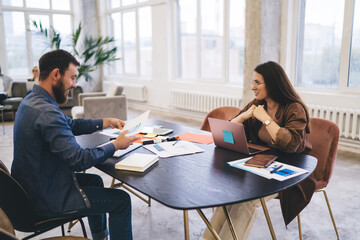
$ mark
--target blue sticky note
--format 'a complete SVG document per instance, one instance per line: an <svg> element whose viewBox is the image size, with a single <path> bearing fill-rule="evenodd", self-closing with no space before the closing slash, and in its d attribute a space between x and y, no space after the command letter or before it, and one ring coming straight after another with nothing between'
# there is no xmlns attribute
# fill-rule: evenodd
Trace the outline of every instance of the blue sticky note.
<svg viewBox="0 0 360 240"><path fill-rule="evenodd" d="M223 130L224 143L225 142L233 144L235 143L234 140L233 135L231 131Z"/></svg>

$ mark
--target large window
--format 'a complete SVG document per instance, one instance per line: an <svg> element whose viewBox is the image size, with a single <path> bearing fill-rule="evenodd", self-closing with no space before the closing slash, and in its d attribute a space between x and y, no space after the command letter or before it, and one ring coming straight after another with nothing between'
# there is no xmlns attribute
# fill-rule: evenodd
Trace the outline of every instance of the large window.
<svg viewBox="0 0 360 240"><path fill-rule="evenodd" d="M350 61L349 71L348 86L351 87L360 87L360 1L358 0L353 4L355 4L354 9L353 25L352 32L351 46Z"/></svg>
<svg viewBox="0 0 360 240"><path fill-rule="evenodd" d="M120 60L113 63L108 67L108 73L127 76L132 76L151 77L152 73L152 26L151 7L146 4L146 1L142 0L111 0L109 3L109 9L107 10L108 18L108 34L115 39L115 45L118 49L117 56Z"/></svg>
<svg viewBox="0 0 360 240"><path fill-rule="evenodd" d="M299 0L298 5L297 36L295 70L295 85L300 87L330 89L335 89L356 88L360 87L360 0ZM350 14L346 15L345 12ZM322 7L326 5L326 8Z"/></svg>
<svg viewBox="0 0 360 240"><path fill-rule="evenodd" d="M3 65L3 70L13 77L21 77L30 75L32 67L38 64L39 58L46 52L50 50L50 46L46 43L44 39L35 33L35 29L32 23L34 21L41 22L44 27L52 26L62 35L62 44L68 51L67 46L71 44L72 22L70 0L20 0L1 0L1 6L3 26L4 39L3 38L6 55L1 57L5 57L6 67Z"/></svg>
<svg viewBox="0 0 360 240"><path fill-rule="evenodd" d="M175 66L176 78L189 79L199 79L216 81L221 82L234 82L241 83L243 79L245 20L245 0L174 0L175 23L176 29L174 38L175 46Z"/></svg>

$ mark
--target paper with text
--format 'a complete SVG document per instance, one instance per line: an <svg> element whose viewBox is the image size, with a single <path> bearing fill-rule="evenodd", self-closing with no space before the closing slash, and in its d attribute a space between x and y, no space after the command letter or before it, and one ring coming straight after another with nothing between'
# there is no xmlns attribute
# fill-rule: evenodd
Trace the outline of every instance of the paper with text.
<svg viewBox="0 0 360 240"><path fill-rule="evenodd" d="M145 124L148 119L150 110L148 110L131 121L126 123L126 124L122 130L114 128L114 129L109 128L105 129L99 133L106 135L110 137L115 138L125 130L128 130L128 134L126 135L134 135L140 133L143 128L144 128Z"/></svg>

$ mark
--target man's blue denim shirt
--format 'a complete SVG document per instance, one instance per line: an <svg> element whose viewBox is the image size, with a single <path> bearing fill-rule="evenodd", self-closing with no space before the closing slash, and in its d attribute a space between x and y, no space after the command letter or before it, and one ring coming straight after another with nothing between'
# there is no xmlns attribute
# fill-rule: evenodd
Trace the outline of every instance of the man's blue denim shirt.
<svg viewBox="0 0 360 240"><path fill-rule="evenodd" d="M14 126L14 157L11 171L13 176L22 186L26 191L35 207L39 216L51 213L68 213L87 208L90 204L85 194L79 187L74 174L75 171L82 171L104 161L113 155L115 148L113 144L108 144L102 147L82 149L76 141L74 135L89 134L102 129L103 119L77 119L73 120L65 115L60 109L57 104L48 92L40 86L35 85L32 93L23 99L17 111Z"/></svg>

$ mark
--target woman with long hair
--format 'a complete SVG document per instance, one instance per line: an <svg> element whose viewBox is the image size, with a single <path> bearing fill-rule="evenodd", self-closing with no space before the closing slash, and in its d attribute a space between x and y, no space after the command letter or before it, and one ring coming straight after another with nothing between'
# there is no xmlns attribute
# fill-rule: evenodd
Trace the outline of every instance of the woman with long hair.
<svg viewBox="0 0 360 240"><path fill-rule="evenodd" d="M276 62L270 61L258 65L254 70L253 78L251 82L255 98L242 109L240 113L230 121L237 123L241 123L244 125L248 139L253 143L267 145L285 152L294 153L308 153L312 147L307 135L310 131L309 121L310 122L307 107L296 92L282 67ZM315 189L315 181L312 176L300 184L283 192L265 197L265 201L278 197L280 198L281 205L284 219L286 225L295 218L300 211L308 204ZM247 239L257 215L256 208L260 206L260 199L250 201L227 206L231 218L237 235L241 239ZM219 234L221 239L233 239L222 208L217 208L211 219L211 223L214 228ZM207 228L203 235L203 239L213 239L212 235Z"/></svg>

